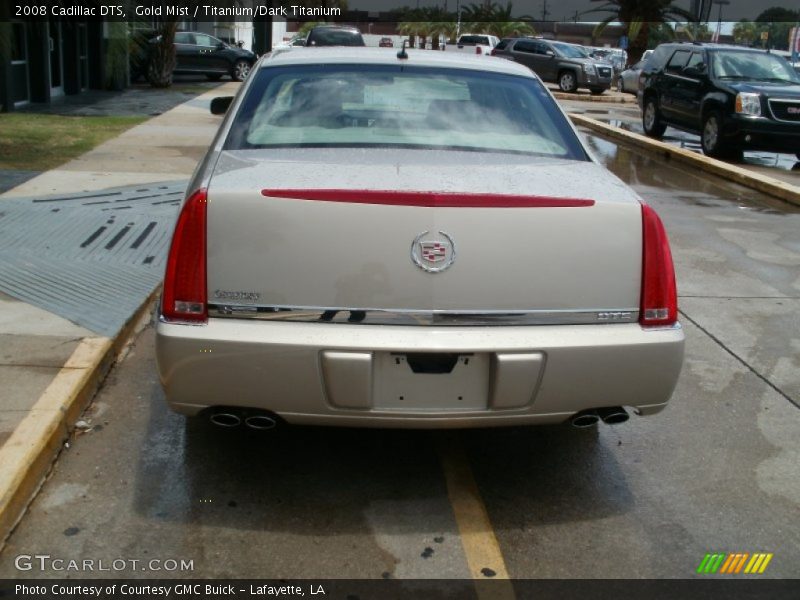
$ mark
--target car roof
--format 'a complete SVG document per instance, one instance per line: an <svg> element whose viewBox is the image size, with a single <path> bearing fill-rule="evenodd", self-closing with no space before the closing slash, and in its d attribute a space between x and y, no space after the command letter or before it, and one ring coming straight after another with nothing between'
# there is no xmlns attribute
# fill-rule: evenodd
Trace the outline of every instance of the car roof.
<svg viewBox="0 0 800 600"><path fill-rule="evenodd" d="M407 49L408 59L399 59L397 49L356 47L322 47L318 48L298 47L291 47L268 53L260 63L260 68L289 65L314 64L346 64L391 65L400 63L411 66L437 67L476 70L535 78L530 69L514 62L488 56L475 56L458 53L436 52L427 50Z"/></svg>

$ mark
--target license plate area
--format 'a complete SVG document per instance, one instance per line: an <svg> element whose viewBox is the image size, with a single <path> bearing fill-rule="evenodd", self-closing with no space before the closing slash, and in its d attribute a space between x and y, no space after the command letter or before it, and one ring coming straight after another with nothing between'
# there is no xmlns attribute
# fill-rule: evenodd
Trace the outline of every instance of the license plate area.
<svg viewBox="0 0 800 600"><path fill-rule="evenodd" d="M401 353L379 352L374 354L373 409L421 412L462 411L486 410L488 405L490 358L488 354L476 353L459 354L447 353Z"/></svg>

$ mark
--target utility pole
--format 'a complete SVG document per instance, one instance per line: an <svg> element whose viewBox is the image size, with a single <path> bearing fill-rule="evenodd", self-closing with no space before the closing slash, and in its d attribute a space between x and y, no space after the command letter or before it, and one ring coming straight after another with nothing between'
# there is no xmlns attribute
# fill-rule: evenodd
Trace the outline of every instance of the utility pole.
<svg viewBox="0 0 800 600"><path fill-rule="evenodd" d="M545 22L547 21L547 17L550 13L547 8L548 4L547 0L543 0L542 13L542 21Z"/></svg>

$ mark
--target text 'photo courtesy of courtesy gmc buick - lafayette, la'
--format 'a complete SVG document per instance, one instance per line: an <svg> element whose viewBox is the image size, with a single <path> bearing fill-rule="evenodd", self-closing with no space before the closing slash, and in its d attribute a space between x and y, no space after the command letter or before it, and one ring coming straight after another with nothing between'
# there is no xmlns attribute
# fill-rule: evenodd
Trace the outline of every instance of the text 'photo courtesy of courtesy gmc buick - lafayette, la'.
<svg viewBox="0 0 800 600"><path fill-rule="evenodd" d="M170 408L188 416L202 415L227 425L249 420L323 425L422 428L480 427L570 422L578 426L623 422L630 411L644 416L662 411L672 394L683 363L684 334L678 320L676 285L667 233L654 209L594 159L550 93L528 67L510 61L414 50L341 48L291 48L261 58L235 97L215 100L211 110L227 115L191 182L173 234L164 283L156 341L160 377Z"/></svg>

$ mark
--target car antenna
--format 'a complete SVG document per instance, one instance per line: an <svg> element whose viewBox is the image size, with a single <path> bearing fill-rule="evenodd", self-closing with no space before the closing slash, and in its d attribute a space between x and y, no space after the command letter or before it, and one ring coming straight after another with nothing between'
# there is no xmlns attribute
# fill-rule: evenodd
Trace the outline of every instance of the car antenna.
<svg viewBox="0 0 800 600"><path fill-rule="evenodd" d="M406 43L409 41L406 39L404 39L400 51L398 51L397 55L396 55L398 59L408 59L409 57L406 51Z"/></svg>

